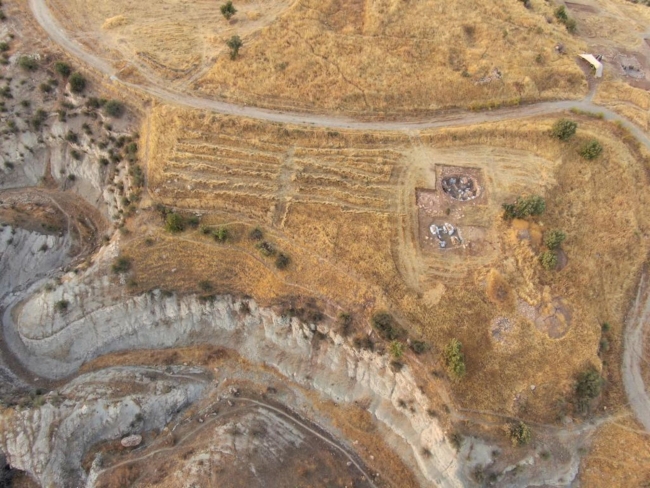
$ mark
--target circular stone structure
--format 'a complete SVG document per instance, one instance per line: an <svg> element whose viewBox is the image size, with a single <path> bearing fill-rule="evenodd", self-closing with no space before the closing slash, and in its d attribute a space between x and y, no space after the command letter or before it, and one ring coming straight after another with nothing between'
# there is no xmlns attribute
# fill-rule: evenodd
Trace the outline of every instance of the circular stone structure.
<svg viewBox="0 0 650 488"><path fill-rule="evenodd" d="M443 191L453 199L461 201L468 201L477 198L480 194L481 190L477 182L473 177L465 175L451 175L443 178L441 183Z"/></svg>

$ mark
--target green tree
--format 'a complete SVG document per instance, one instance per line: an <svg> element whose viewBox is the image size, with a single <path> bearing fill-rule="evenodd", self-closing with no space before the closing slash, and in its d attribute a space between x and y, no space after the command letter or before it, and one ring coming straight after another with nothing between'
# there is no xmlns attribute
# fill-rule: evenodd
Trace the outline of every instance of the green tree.
<svg viewBox="0 0 650 488"><path fill-rule="evenodd" d="M229 0L224 4L221 7L221 12L224 17L228 20L230 20L237 12L237 11L233 5L233 2Z"/></svg>
<svg viewBox="0 0 650 488"><path fill-rule="evenodd" d="M576 393L579 399L586 399L591 400L597 398L601 392L603 383L603 379L595 368L591 367L578 375L576 386Z"/></svg>
<svg viewBox="0 0 650 488"><path fill-rule="evenodd" d="M60 62L55 62L54 68L57 73L63 77L68 77L71 73L71 68L67 63L58 61Z"/></svg>
<svg viewBox="0 0 650 488"><path fill-rule="evenodd" d="M520 197L513 203L504 203L502 207L504 211L504 219L509 220L516 218L525 218L529 216L538 216L544 213L546 206L545 200L542 197L535 195L524 197Z"/></svg>
<svg viewBox="0 0 650 488"><path fill-rule="evenodd" d="M185 223L183 217L176 213L172 212L167 214L166 219L165 226L166 230L172 233L177 233L183 231L185 227Z"/></svg>
<svg viewBox="0 0 650 488"><path fill-rule="evenodd" d="M592 140L587 142L580 148L579 153L582 157L588 160L592 160L598 157L602 153L603 149L601 144L596 140Z"/></svg>
<svg viewBox="0 0 650 488"><path fill-rule="evenodd" d="M462 352L462 343L455 338L453 338L446 346L443 352L443 356L447 370L453 380L459 380L465 376L466 372L466 368L464 355Z"/></svg>
<svg viewBox="0 0 650 488"><path fill-rule="evenodd" d="M71 75L69 79L70 87L71 91L75 93L81 93L85 90L87 82L85 78L80 73L76 72Z"/></svg>
<svg viewBox="0 0 650 488"><path fill-rule="evenodd" d="M230 58L233 60L238 57L239 49L243 46L243 42L238 35L235 35L226 41L226 43L230 50Z"/></svg>
<svg viewBox="0 0 650 488"><path fill-rule="evenodd" d="M546 233L544 237L544 243L549 249L554 250L559 248L566 238L566 234L562 231L557 229L555 229Z"/></svg>
<svg viewBox="0 0 650 488"><path fill-rule="evenodd" d="M393 341L402 337L403 333L402 329L396 324L392 315L385 311L381 311L374 314L372 318L372 325L384 339Z"/></svg>
<svg viewBox="0 0 650 488"><path fill-rule="evenodd" d="M558 260L557 256L555 252L551 250L547 250L542 252L539 258L541 266L547 270L551 271L557 268Z"/></svg>
<svg viewBox="0 0 650 488"><path fill-rule="evenodd" d="M551 135L563 141L570 139L576 132L577 127L577 123L570 120L565 119L561 119L555 122L551 130Z"/></svg>
<svg viewBox="0 0 650 488"><path fill-rule="evenodd" d="M226 227L219 227L213 231L213 236L216 241L222 243L227 241L229 237L229 233Z"/></svg>
<svg viewBox="0 0 650 488"><path fill-rule="evenodd" d="M389 349L391 354L395 359L399 359L403 356L404 352L404 344L398 341L392 341L389 346Z"/></svg>

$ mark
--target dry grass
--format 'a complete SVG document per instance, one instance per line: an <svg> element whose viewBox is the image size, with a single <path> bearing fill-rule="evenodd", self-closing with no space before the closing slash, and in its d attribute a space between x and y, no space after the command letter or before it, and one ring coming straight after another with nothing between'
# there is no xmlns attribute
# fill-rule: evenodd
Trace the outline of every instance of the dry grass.
<svg viewBox="0 0 650 488"><path fill-rule="evenodd" d="M623 320L640 268L647 254L648 223L645 166L638 149L620 141L628 138L619 128L603 121L584 119L574 141L562 144L546 134L555 119L540 119L425 132L410 140L402 134L379 133L369 137L346 131L337 133L204 115L180 110L161 109L154 112L148 133L150 190L154 200L187 208L201 207L209 226L227 225L234 239L222 245L194 230L174 237L162 231L162 220L144 215L133 226L142 230L125 250L135 257L136 279L142 289L158 286L197 292L199 280L211 279L216 290L247 294L269 304L289 295L313 296L326 304L326 313L335 318L339 310L354 310L362 325L376 309L387 307L414 336L421 336L437 348L455 336L462 341L467 358L468 377L452 387L460 404L468 407L503 411L547 422L556 419L555 401L570 397L575 375L588 364L601 365L597 354L602 321L612 323L610 364L617 364ZM425 253L416 240L415 187L431 187L434 163L482 168L487 194L487 203L452 213L461 225L485 226L484 245L468 253ZM540 193L547 199L548 211L536 225L527 224L533 245L516 237L516 231L500 219L500 204L524 193ZM569 235L564 245L570 263L560 274L543 271L536 258L542 231L561 228ZM527 309L538 315L559 298L566 303L572 319L567 335L555 340L527 320ZM263 257L246 235L255 225L263 228L267 239L292 257L288 270L278 271L271 260ZM490 321L504 315L515 325L505 347L490 340ZM604 403L612 408L624 401L617 367L604 370L610 384ZM581 143L595 136L606 146L603 156L594 162L583 161L576 152ZM507 303L494 303L494 278L487 278L497 272L512 289ZM155 237L152 248L142 245L146 232Z"/></svg>
<svg viewBox="0 0 650 488"><path fill-rule="evenodd" d="M242 59L234 63L221 56L211 71L197 83L200 90L210 94L262 105L339 110L351 112L416 112L491 100L538 99L575 96L586 91L583 76L570 56L558 56L553 49L557 42L563 42L572 54L580 49L580 42L566 34L562 26L547 23L544 15L552 17L552 6L536 0L528 11L520 4L502 0L487 3L464 0L452 2L434 0L405 4L397 0L365 1L299 0L290 11L244 47ZM477 81L492 74L495 67L501 71L503 79L480 85Z"/></svg>
<svg viewBox="0 0 650 488"><path fill-rule="evenodd" d="M622 81L607 81L600 84L595 96L594 101L611 109L634 122L640 127L646 131L650 127L650 118L648 110L650 109L650 95L647 90L633 87Z"/></svg>
<svg viewBox="0 0 650 488"><path fill-rule="evenodd" d="M582 485L596 488L623 487L644 487L650 485L650 452L648 448L648 434L644 432L639 424L628 418L619 422L607 424L600 429L593 440L593 444L589 453L582 462L581 469L581 479Z"/></svg>

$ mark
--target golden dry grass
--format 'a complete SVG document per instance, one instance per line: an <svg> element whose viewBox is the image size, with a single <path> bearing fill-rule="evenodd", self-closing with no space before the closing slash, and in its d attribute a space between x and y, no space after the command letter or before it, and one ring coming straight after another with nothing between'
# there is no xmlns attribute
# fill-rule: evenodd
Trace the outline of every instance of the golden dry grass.
<svg viewBox="0 0 650 488"><path fill-rule="evenodd" d="M645 487L650 485L650 451L648 447L650 440L647 433L643 432L641 426L631 419L627 418L615 423L610 423L600 428L594 438L590 452L583 460L581 467L581 485L596 488L625 487Z"/></svg>
<svg viewBox="0 0 650 488"><path fill-rule="evenodd" d="M424 111L491 100L542 99L577 96L587 90L583 76L571 56L559 56L554 51L555 43L563 42L571 54L581 49L581 42L567 34L561 25L547 23L545 16L552 18L552 6L540 1L533 1L531 11L519 4L501 0L490 2L428 0L406 4L397 0L325 0L299 0L290 11L243 48L241 59L234 63L222 56L211 71L196 84L205 93L262 105L337 110L352 112L385 112ZM477 81L492 74L496 67L503 75L503 79L480 85Z"/></svg>
<svg viewBox="0 0 650 488"><path fill-rule="evenodd" d="M614 125L584 117L575 140L567 144L551 139L547 132L555 119L539 119L423 132L413 139L397 133L360 134L274 125L167 108L154 111L142 143L149 148L149 189L153 200L185 209L202 208L204 222L212 228L225 224L235 236L224 246L194 230L175 237L163 231L160 217L151 218L145 213L132 225L137 234L124 251L136 258L135 271L140 290L158 286L197 292L199 280L210 279L218 291L248 294L268 304L296 294L319 298L332 318L342 309L356 312L357 324L365 328L370 315L379 308L388 308L411 333L440 348L454 336L463 342L468 367L468 377L452 387L458 402L467 407L507 412L549 422L559 414L552 405L571 396L575 375L591 363L599 367L600 323L608 321L612 326L606 374L610 384L603 404L615 409L624 400L617 367L624 315L648 250L647 180L644 159L636 146L621 142L628 136ZM483 168L488 204L466 209L455 217L462 223L485 226L485 246L476 254L424 252L416 241L415 187L432 184L429 176L435 163ZM544 194L549 209L536 225L525 224L533 237L532 246L516 237L516 231L500 219L500 204L526 192ZM564 246L570 263L561 273L544 272L537 259L541 231L562 228L569 236ZM542 316L561 297L571 314L568 334L554 340L527 319L528 311ZM272 259L264 258L246 236L255 225L263 228L267 239L292 257L288 270L276 270ZM486 293L490 275L497 272L512 289L513 299L509 304L494 304ZM589 163L577 155L579 145L594 136L606 147L602 157ZM505 315L514 325L503 346L490 339L490 322ZM155 237L151 248L142 244L146 233Z"/></svg>

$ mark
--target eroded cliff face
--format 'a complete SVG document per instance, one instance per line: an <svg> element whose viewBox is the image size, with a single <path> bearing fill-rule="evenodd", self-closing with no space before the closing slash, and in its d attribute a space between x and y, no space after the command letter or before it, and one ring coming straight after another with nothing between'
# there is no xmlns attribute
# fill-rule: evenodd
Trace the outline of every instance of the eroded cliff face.
<svg viewBox="0 0 650 488"><path fill-rule="evenodd" d="M93 444L106 439L115 439L137 431L161 428L168 423L179 410L198 400L206 385L205 378L188 368L176 368L167 373L145 368L112 368L80 376L68 384L57 393L43 398L42 404L20 409L6 410L0 418L0 429L3 451L12 467L26 471L44 487L78 486L84 482L84 472L80 469L82 457ZM115 383L128 384L134 393L121 395L115 387Z"/></svg>
<svg viewBox="0 0 650 488"><path fill-rule="evenodd" d="M20 353L20 360L38 375L49 378L59 378L74 373L82 363L102 354L119 350L176 347L198 344L211 344L233 349L250 362L272 366L292 381L315 390L339 403L367 402L369 412L402 440L410 451L408 457L416 459L424 478L441 486L462 486L456 453L447 441L438 422L426 414L430 402L420 391L408 367L396 373L389 367L389 358L367 351L359 351L349 345L341 336L321 325L318 330L327 337L314 347L315 326L303 324L297 320L279 316L272 310L259 307L250 300L245 314L241 302L225 295L209 302L193 297L164 296L158 291L134 297L117 296L110 291L115 288L108 276L88 281L83 278L66 280L57 290L37 292L12 313L17 334L11 347ZM70 301L69 311L62 314L56 311L54 304L62 298ZM400 408L400 401L409 401L411 409ZM426 449L432 456L422 454Z"/></svg>

